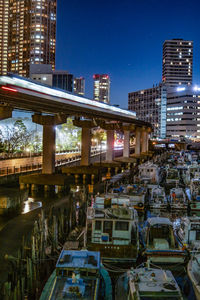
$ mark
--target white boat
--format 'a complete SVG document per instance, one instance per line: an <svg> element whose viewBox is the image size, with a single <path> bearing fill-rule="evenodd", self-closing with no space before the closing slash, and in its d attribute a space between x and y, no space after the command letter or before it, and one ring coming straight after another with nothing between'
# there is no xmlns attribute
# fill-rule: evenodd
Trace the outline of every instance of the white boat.
<svg viewBox="0 0 200 300"><path fill-rule="evenodd" d="M153 263L164 264L184 263L187 255L187 252L182 248L182 244L178 242L173 230L173 225L171 221L167 218L161 217L153 217L147 219L146 224L142 231L142 242L144 249L144 254L147 258L147 260Z"/></svg>
<svg viewBox="0 0 200 300"><path fill-rule="evenodd" d="M170 189L169 203L171 208L171 210L179 210L184 211L182 210L187 210L188 206L188 202L187 201L186 196L183 189L178 187Z"/></svg>
<svg viewBox="0 0 200 300"><path fill-rule="evenodd" d="M159 171L160 173L160 167L159 169L158 165L154 164L151 162L146 162L138 167L139 169L139 178L141 182L144 182L150 184L159 184L160 180Z"/></svg>
<svg viewBox="0 0 200 300"><path fill-rule="evenodd" d="M192 217L182 217L178 223L178 225L176 221L174 224L175 231L177 236L180 241L187 249L192 250L200 250L200 217L194 216Z"/></svg>
<svg viewBox="0 0 200 300"><path fill-rule="evenodd" d="M86 226L87 236L87 246L88 250L95 251L94 249L98 249L104 262L132 262L136 261L138 254L139 248L138 225L138 218L137 211L133 208L128 207L128 199L126 203L123 199L113 198L96 197L94 205L92 207L88 207L87 214L87 222Z"/></svg>
<svg viewBox="0 0 200 300"><path fill-rule="evenodd" d="M168 168L167 170L166 183L169 184L173 184L177 185L179 182L179 173L177 168Z"/></svg>
<svg viewBox="0 0 200 300"><path fill-rule="evenodd" d="M193 255L190 260L187 267L187 273L189 278L192 283L195 294L197 300L200 300L200 254L195 254L197 255Z"/></svg>
<svg viewBox="0 0 200 300"><path fill-rule="evenodd" d="M165 192L164 188L160 186L155 186L151 191L150 199L149 201L149 205L151 210L165 210L167 207L167 201Z"/></svg>
<svg viewBox="0 0 200 300"><path fill-rule="evenodd" d="M111 191L115 194L113 195L118 195L118 197L125 197L129 199L129 205L139 211L143 211L145 207L145 199L147 191L147 189L145 186L137 184L130 184L132 185L128 185L120 186L119 188L115 188Z"/></svg>
<svg viewBox="0 0 200 300"><path fill-rule="evenodd" d="M172 271L153 268L147 267L149 268L142 268L132 269L120 276L117 282L115 290L115 300L149 300L154 299L161 300L165 299L172 300L183 300L183 298L179 287L176 281L171 272Z"/></svg>
<svg viewBox="0 0 200 300"><path fill-rule="evenodd" d="M193 211L200 211L200 174L196 172L194 176L195 177L191 179L190 184L190 191L189 195L190 203L190 209Z"/></svg>

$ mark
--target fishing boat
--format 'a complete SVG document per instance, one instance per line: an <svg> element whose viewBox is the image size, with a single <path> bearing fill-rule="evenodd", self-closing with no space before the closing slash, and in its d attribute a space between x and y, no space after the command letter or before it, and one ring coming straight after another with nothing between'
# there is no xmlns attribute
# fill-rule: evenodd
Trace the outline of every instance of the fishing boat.
<svg viewBox="0 0 200 300"><path fill-rule="evenodd" d="M179 173L177 168L169 168L168 166L167 170L166 183L169 184L173 184L177 185L179 182Z"/></svg>
<svg viewBox="0 0 200 300"><path fill-rule="evenodd" d="M195 172L194 178L191 179L190 184L190 188L187 193L190 201L190 207L191 211L200 211L200 173Z"/></svg>
<svg viewBox="0 0 200 300"><path fill-rule="evenodd" d="M200 300L200 254L198 253L199 254L194 254L191 258L188 264L187 269L187 273L189 278L192 283L192 284L195 294L197 300Z"/></svg>
<svg viewBox="0 0 200 300"><path fill-rule="evenodd" d="M167 201L165 192L164 188L160 186L155 186L151 191L150 199L149 201L149 205L151 210L165 210L167 207Z"/></svg>
<svg viewBox="0 0 200 300"><path fill-rule="evenodd" d="M186 249L192 250L196 249L196 250L200 249L200 217L194 216L192 217L182 217L178 222L174 222L175 233L177 237L184 246L188 248Z"/></svg>
<svg viewBox="0 0 200 300"><path fill-rule="evenodd" d="M187 210L188 206L188 202L187 201L186 196L183 189L178 187L170 189L170 191L169 202L171 210L179 210L184 211L182 210Z"/></svg>
<svg viewBox="0 0 200 300"><path fill-rule="evenodd" d="M138 167L139 171L139 178L141 182L149 184L159 184L160 180L160 175L159 177L160 169L157 164L155 164L151 162L146 162Z"/></svg>
<svg viewBox="0 0 200 300"><path fill-rule="evenodd" d="M171 272L172 271L146 267L148 268L142 268L132 269L120 276L117 282L115 290L115 300L149 300L154 299L183 300L183 298L179 287L176 281Z"/></svg>
<svg viewBox="0 0 200 300"><path fill-rule="evenodd" d="M40 300L77 299L96 299L103 299L112 300L112 287L110 278L107 271L101 266L100 259L100 253L84 250L76 251L66 250L62 250L56 265L56 268L50 277L45 286L40 297Z"/></svg>
<svg viewBox="0 0 200 300"><path fill-rule="evenodd" d="M153 217L147 219L146 224L141 232L141 242L144 249L143 255L146 256L149 261L153 263L164 264L184 263L187 255L187 251L183 249L183 245L177 240L173 230L173 225L171 221L167 218L163 217Z"/></svg>
<svg viewBox="0 0 200 300"><path fill-rule="evenodd" d="M92 207L88 207L87 214L87 222L86 226L87 238L87 246L88 250L95 251L98 249L104 262L132 262L136 261L138 254L139 247L138 228L138 218L137 211L133 208L128 206L128 200L127 203L121 199L116 198L112 198L96 197L95 202Z"/></svg>
<svg viewBox="0 0 200 300"><path fill-rule="evenodd" d="M137 184L131 184L127 185L121 186L117 188L113 188L112 191L113 194L118 196L119 197L125 197L129 199L129 205L139 211L144 211L145 205L145 201L147 192L147 188L143 185Z"/></svg>

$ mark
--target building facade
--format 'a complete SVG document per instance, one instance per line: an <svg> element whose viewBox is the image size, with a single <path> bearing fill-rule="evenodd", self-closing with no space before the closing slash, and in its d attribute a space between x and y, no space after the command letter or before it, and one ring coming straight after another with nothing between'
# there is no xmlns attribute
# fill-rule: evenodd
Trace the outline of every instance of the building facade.
<svg viewBox="0 0 200 300"><path fill-rule="evenodd" d="M186 85L192 85L193 63L193 41L188 41L181 39L173 39L171 40L166 40L163 45L163 53L162 76L162 82L169 86Z"/></svg>
<svg viewBox="0 0 200 300"><path fill-rule="evenodd" d="M30 64L51 64L53 69L55 69L55 58L56 36L56 16L57 0L10 0L0 0L0 34L1 38L0 55L1 62L0 63L0 74L6 74L9 72L16 73L22 76L29 77L30 69Z"/></svg>
<svg viewBox="0 0 200 300"><path fill-rule="evenodd" d="M94 83L93 98L94 100L103 102L108 103L110 103L110 79L109 75L105 74L96 74L94 75L93 76Z"/></svg>
<svg viewBox="0 0 200 300"><path fill-rule="evenodd" d="M166 120L167 98L167 89L164 84L160 84L148 89L136 91L137 92L132 92L128 94L128 110L135 111L138 119L149 122L153 125L153 131L152 135L156 137L165 138L166 136Z"/></svg>
<svg viewBox="0 0 200 300"><path fill-rule="evenodd" d="M70 92L73 92L73 75L66 71L53 71L51 65L42 65L35 64L30 66L30 78L44 84Z"/></svg>
<svg viewBox="0 0 200 300"><path fill-rule="evenodd" d="M183 136L187 138L200 138L200 87L194 86L180 86L176 87L168 88L167 105L167 137L178 137Z"/></svg>
<svg viewBox="0 0 200 300"><path fill-rule="evenodd" d="M74 93L80 95L84 95L85 93L85 78L81 77L77 78L78 77L74 78Z"/></svg>

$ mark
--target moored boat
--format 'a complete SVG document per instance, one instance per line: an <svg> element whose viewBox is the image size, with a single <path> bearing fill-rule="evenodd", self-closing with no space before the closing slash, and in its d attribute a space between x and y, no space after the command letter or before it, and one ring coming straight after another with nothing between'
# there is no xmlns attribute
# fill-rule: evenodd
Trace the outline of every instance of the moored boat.
<svg viewBox="0 0 200 300"><path fill-rule="evenodd" d="M194 216L192 217L183 217L179 220L178 225L176 221L174 226L176 235L182 244L190 250L194 250L195 248L195 251L199 249L200 251L200 217Z"/></svg>
<svg viewBox="0 0 200 300"><path fill-rule="evenodd" d="M145 203L146 199L147 189L145 186L138 184L128 184L130 185L119 186L121 187L115 188L111 191L120 198L121 196L121 198L125 197L129 199L129 205L139 211L144 211L145 207Z"/></svg>
<svg viewBox="0 0 200 300"><path fill-rule="evenodd" d="M170 191L169 202L171 210L179 210L184 211L182 210L187 210L188 206L188 202L187 201L186 196L183 189L178 187L170 189Z"/></svg>
<svg viewBox="0 0 200 300"><path fill-rule="evenodd" d="M184 249L181 243L177 240L173 230L173 225L171 221L167 218L163 217L153 217L147 219L146 224L141 233L141 241L144 248L143 256L144 254L147 258L147 260L153 263L164 264L184 263L187 257L187 253Z"/></svg>
<svg viewBox="0 0 200 300"><path fill-rule="evenodd" d="M92 251L100 251L102 258L104 262L135 262L137 258L138 254L139 247L138 228L138 217L137 212L135 209L128 206L128 200L126 204L126 202L120 199L116 198L110 198L96 197L95 202L92 207L89 207L87 211L87 222L86 226L87 236L87 248Z"/></svg>
<svg viewBox="0 0 200 300"><path fill-rule="evenodd" d="M192 283L192 284L195 294L197 300L200 300L200 254L196 254L192 256L188 264L187 269L187 273L189 278Z"/></svg>
<svg viewBox="0 0 200 300"><path fill-rule="evenodd" d="M117 282L115 292L115 300L125 300L127 299L132 300L147 300L160 299L183 300L183 298L179 287L176 281L171 272L172 271L153 268L147 267L149 268L142 268L132 269L120 276Z"/></svg>
<svg viewBox="0 0 200 300"><path fill-rule="evenodd" d="M168 184L172 184L177 185L179 182L179 173L177 169L178 168L168 168L167 170L166 183Z"/></svg>
<svg viewBox="0 0 200 300"><path fill-rule="evenodd" d="M56 265L56 270L52 274L45 286L41 295L40 300L77 299L81 298L85 300L89 299L93 300L102 299L112 300L112 290L111 281L109 276L106 270L101 266L100 259L100 253L84 250L77 251L71 250L62 250Z"/></svg>
<svg viewBox="0 0 200 300"><path fill-rule="evenodd" d="M151 190L150 200L149 201L149 205L151 210L166 210L167 206L167 201L165 191L163 187L159 186L155 187Z"/></svg>
<svg viewBox="0 0 200 300"><path fill-rule="evenodd" d="M141 182L153 185L159 184L159 183L161 179L159 175L160 173L160 168L155 164L151 162L147 162L139 166L139 179Z"/></svg>

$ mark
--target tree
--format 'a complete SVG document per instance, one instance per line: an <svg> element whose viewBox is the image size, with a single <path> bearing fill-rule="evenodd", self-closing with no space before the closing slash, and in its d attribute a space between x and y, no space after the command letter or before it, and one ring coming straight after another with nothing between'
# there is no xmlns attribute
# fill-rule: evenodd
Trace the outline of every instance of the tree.
<svg viewBox="0 0 200 300"><path fill-rule="evenodd" d="M59 148L59 151L70 149L77 147L78 143L80 143L81 139L81 128L75 127L73 124L73 120L70 118L68 118L67 123L57 126L56 133L56 145L58 150Z"/></svg>
<svg viewBox="0 0 200 300"><path fill-rule="evenodd" d="M8 153L8 155L12 154L16 152L21 152L23 151L30 145L31 139L33 132L28 132L27 128L23 122L23 121L19 119L12 125L7 125L2 133L2 139L4 147L4 151Z"/></svg>

